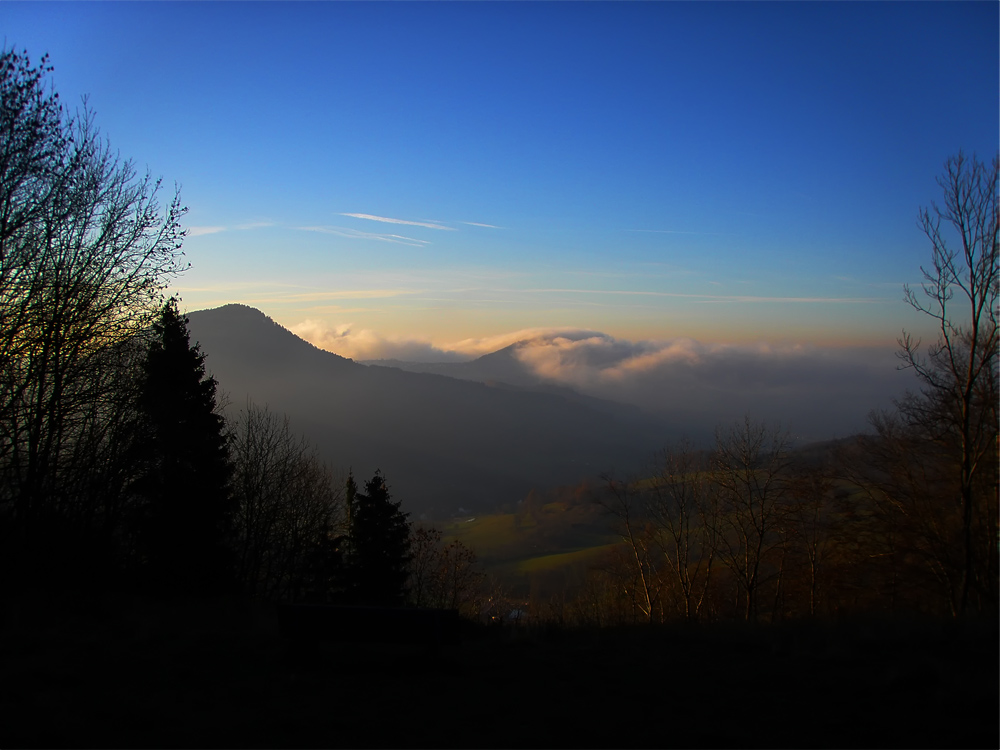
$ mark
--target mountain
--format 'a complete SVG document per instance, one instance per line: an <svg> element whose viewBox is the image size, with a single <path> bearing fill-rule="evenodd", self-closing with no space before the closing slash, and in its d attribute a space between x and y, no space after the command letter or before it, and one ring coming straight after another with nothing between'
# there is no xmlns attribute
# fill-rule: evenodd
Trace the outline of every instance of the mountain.
<svg viewBox="0 0 1000 750"><path fill-rule="evenodd" d="M671 436L667 427L612 405L594 406L597 399L475 382L433 373L416 373L385 366L367 366L313 347L250 306L231 305L188 314L192 338L207 356L206 365L228 395L232 413L243 407L248 399L289 416L293 430L305 434L332 466L345 470L352 467L359 482L379 468L385 473L394 495L416 516L444 518L461 508L484 510L520 500L531 489L570 483L614 469L620 474L635 470Z"/></svg>
<svg viewBox="0 0 1000 750"><path fill-rule="evenodd" d="M649 428L658 422L636 406L599 398L581 393L568 386L555 383L539 376L518 357L516 352L529 343L521 341L467 362L450 362L436 363L414 362L395 359L365 360L360 363L370 366L391 367L415 373L436 374L458 379L483 383L492 387L534 391L556 395L598 411L606 412L621 418L646 423Z"/></svg>
<svg viewBox="0 0 1000 750"><path fill-rule="evenodd" d="M395 367L408 371L443 375L455 378L480 382L500 382L515 386L534 389L544 387L545 382L522 364L515 353L522 343L518 342L496 351L466 362L425 363L396 360L368 360L362 364Z"/></svg>

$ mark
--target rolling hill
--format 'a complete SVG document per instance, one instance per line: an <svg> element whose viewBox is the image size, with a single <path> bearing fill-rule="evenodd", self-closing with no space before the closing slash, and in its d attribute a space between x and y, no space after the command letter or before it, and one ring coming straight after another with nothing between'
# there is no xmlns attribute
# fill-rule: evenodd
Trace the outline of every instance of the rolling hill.
<svg viewBox="0 0 1000 750"><path fill-rule="evenodd" d="M393 367L367 366L313 347L253 308L241 304L189 313L191 337L207 356L206 365L230 400L229 410L235 414L249 399L290 417L293 430L305 434L334 469L352 469L360 480L380 468L389 482L391 491L415 517L448 518L460 508L484 510L521 499L528 490L570 483L611 470L621 473L637 468L661 444L672 436L668 426L606 402L582 397L457 379L440 374L407 372Z"/></svg>

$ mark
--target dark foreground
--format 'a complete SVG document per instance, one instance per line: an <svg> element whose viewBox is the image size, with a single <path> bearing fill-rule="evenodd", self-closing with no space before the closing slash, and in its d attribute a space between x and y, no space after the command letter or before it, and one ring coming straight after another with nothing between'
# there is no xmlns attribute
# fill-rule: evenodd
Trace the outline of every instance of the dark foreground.
<svg viewBox="0 0 1000 750"><path fill-rule="evenodd" d="M666 628L595 631L520 628L470 633L462 645L444 647L435 653L419 646L325 645L300 653L279 639L273 613L230 606L136 607L72 616L31 605L9 612L0 634L0 747L979 747L1000 747L1000 650L996 623L854 622L833 626Z"/></svg>

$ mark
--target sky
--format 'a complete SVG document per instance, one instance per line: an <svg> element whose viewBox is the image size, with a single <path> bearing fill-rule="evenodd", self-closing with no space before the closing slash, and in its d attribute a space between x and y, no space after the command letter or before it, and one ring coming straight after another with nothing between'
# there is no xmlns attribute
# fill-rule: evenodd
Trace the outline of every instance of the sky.
<svg viewBox="0 0 1000 750"><path fill-rule="evenodd" d="M1000 5L994 2L796 3L56 3L0 2L0 37L36 58L49 53L55 89L68 104L87 96L99 127L122 156L165 180L164 202L178 184L187 212L185 252L192 268L174 283L189 311L242 301L316 343L353 358L455 359L540 331L589 330L648 350L681 340L760 351L865 348L890 356L901 328L931 335L926 320L902 302L902 285L919 283L931 249L917 225L918 210L941 198L937 178L946 159L961 149L990 160L1000 142Z"/></svg>

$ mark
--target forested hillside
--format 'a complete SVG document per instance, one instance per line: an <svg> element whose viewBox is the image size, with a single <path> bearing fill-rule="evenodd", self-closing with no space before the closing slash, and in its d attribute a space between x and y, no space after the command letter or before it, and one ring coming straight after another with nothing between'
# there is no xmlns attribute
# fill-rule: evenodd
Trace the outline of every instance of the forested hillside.
<svg viewBox="0 0 1000 750"><path fill-rule="evenodd" d="M207 354L206 364L228 395L232 409L239 409L248 398L290 418L330 462L368 472L380 467L392 472L394 485L413 513L443 519L465 508L485 511L516 500L531 489L578 481L611 468L637 469L659 442L672 436L670 424L614 407L596 408L593 403L556 394L503 388L432 374L418 374L385 367L366 367L311 346L250 307L234 305L189 314L192 336Z"/></svg>

